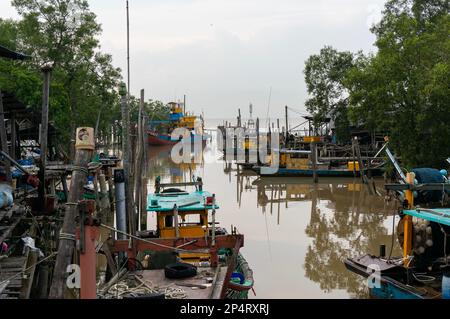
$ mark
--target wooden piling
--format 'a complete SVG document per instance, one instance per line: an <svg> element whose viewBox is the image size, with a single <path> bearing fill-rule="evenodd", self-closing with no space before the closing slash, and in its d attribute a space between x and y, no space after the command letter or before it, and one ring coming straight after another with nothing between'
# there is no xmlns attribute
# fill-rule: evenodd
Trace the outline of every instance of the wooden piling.
<svg viewBox="0 0 450 319"><path fill-rule="evenodd" d="M288 143L289 128L288 119L288 107L286 104L285 109L285 130L286 128L285 135L286 133L285 137L285 141L286 147L289 145L287 145Z"/></svg>
<svg viewBox="0 0 450 319"><path fill-rule="evenodd" d="M93 153L93 149L86 149L76 146L76 150L74 164L76 168L72 173L70 189L64 217L64 221L60 233L59 244L58 249L58 253L53 273L52 284L50 289L49 298L60 299L65 297L66 287L66 280L67 274L66 270L68 265L72 264L72 260L75 243L76 218L78 215L78 201L82 199L83 193L83 188L87 181L88 169L88 163L91 161Z"/></svg>
<svg viewBox="0 0 450 319"><path fill-rule="evenodd" d="M48 142L48 128L49 106L49 100L50 80L52 68L50 65L46 65L42 67L43 79L42 107L42 115L40 130L40 158L39 177L40 181L39 188L39 197L40 201L41 209L44 208L45 198L45 181L46 159L47 150Z"/></svg>
<svg viewBox="0 0 450 319"><path fill-rule="evenodd" d="M317 144L314 142L312 142L311 145L311 155L313 174L313 179L314 183L317 183L318 181L317 168Z"/></svg>
<svg viewBox="0 0 450 319"><path fill-rule="evenodd" d="M16 160L17 158L17 135L16 124L15 113L13 112L11 112L10 124L11 126L11 149L10 156L14 159Z"/></svg>
<svg viewBox="0 0 450 319"><path fill-rule="evenodd" d="M6 130L6 125L4 113L3 99L2 92L0 89L0 138L2 151L8 154L9 154L8 147L7 135ZM4 162L5 173L7 182L11 182L11 168L9 160L5 159Z"/></svg>
<svg viewBox="0 0 450 319"><path fill-rule="evenodd" d="M141 198L142 174L143 148L144 138L143 140L142 119L145 100L144 102L144 91L142 88L141 92L138 116L137 133L136 152L134 164L135 171L134 188L134 195L135 203L137 203L137 217L140 217L143 213L141 203ZM136 224L140 224L140 218L137 218L137 222ZM141 228L139 225L139 229Z"/></svg>
<svg viewBox="0 0 450 319"><path fill-rule="evenodd" d="M134 185L129 182L132 180L131 171L131 163L130 124L129 110L128 99L126 91L126 86L122 83L120 91L121 99L122 127L122 159L125 179L126 213L128 221L128 227L129 233L134 235L136 230L135 223L132 186Z"/></svg>

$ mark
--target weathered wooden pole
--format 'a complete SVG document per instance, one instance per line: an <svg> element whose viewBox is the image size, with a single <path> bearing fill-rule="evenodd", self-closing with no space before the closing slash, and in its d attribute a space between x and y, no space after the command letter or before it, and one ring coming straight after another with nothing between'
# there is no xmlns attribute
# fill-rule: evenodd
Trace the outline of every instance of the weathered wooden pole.
<svg viewBox="0 0 450 319"><path fill-rule="evenodd" d="M256 157L257 162L258 166L261 161L259 160L260 140L260 129L259 118L257 118L256 121L256 131L257 145L256 149L257 153L257 159ZM264 160L261 162L264 162L265 158Z"/></svg>
<svg viewBox="0 0 450 319"><path fill-rule="evenodd" d="M238 109L238 125L236 126L240 127L242 126L241 113L240 109Z"/></svg>
<svg viewBox="0 0 450 319"><path fill-rule="evenodd" d="M142 172L143 150L143 138L142 121L142 117L144 105L145 91L142 89L140 93L140 100L138 116L137 133L137 138L136 147L137 151L135 157L134 172L135 170L134 189L134 198L137 208L137 213L138 211L137 217L140 217L142 213L141 206L141 192ZM137 218L136 226L139 224L140 218Z"/></svg>
<svg viewBox="0 0 450 319"><path fill-rule="evenodd" d="M15 113L13 112L11 112L11 116L10 120L11 124L11 149L10 156L14 159L16 160L17 158L17 137L16 124Z"/></svg>
<svg viewBox="0 0 450 319"><path fill-rule="evenodd" d="M311 153L312 163L313 175L313 179L314 183L316 183L318 182L317 169L317 144L314 142L312 142L311 145Z"/></svg>
<svg viewBox="0 0 450 319"><path fill-rule="evenodd" d="M82 199L83 193L83 188L87 181L88 171L88 164L91 160L95 148L93 128L77 128L76 141L75 147L76 149L74 164L75 168L72 173L70 188L65 212L63 225L60 231L58 253L53 273L52 285L50 289L49 298L59 299L64 298L66 289L67 266L71 264L75 245L75 240L76 218L78 215L78 202Z"/></svg>
<svg viewBox="0 0 450 319"><path fill-rule="evenodd" d="M134 235L136 230L135 223L135 219L134 212L132 184L129 182L132 180L131 173L131 164L130 157L131 159L130 126L130 121L128 103L128 98L126 89L126 85L122 82L119 92L121 96L122 129L122 159L124 172L125 186L125 190L126 214L128 218L128 229L130 233Z"/></svg>
<svg viewBox="0 0 450 319"><path fill-rule="evenodd" d="M110 220L114 220L111 218L112 214L111 215L110 207L109 196L107 188L106 178L105 174L101 173L98 178L100 186L100 209L97 215L99 219L103 219L105 216L107 224Z"/></svg>
<svg viewBox="0 0 450 319"><path fill-rule="evenodd" d="M289 126L288 123L288 107L286 104L285 109L285 130L286 128L285 135L286 133L285 138L286 147L287 147L288 137Z"/></svg>
<svg viewBox="0 0 450 319"><path fill-rule="evenodd" d="M39 177L40 181L39 188L39 198L41 205L42 209L45 205L45 178L46 158L48 142L48 127L49 105L50 80L52 68L53 67L49 64L42 66L43 80L42 107L42 115L40 131L40 158Z"/></svg>
<svg viewBox="0 0 450 319"><path fill-rule="evenodd" d="M1 90L0 91L0 136L2 151L7 154L9 154L8 147L7 135L6 130L6 125L4 113L3 98ZM10 164L9 160L5 159L4 164L6 179L7 182L11 182L11 173Z"/></svg>

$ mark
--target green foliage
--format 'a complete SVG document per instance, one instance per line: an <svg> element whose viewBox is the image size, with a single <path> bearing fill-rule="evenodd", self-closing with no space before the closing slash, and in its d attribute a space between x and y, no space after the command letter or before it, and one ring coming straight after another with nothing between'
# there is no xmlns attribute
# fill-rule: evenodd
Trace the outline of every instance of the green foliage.
<svg viewBox="0 0 450 319"><path fill-rule="evenodd" d="M328 117L336 119L336 136L339 141L345 141L349 139L349 127L350 123L347 117L348 93L344 83L345 77L349 70L361 63L362 55L349 52L339 52L329 46L325 46L318 55L311 55L306 62L304 73L309 97L305 104L308 110L314 117L316 127Z"/></svg>
<svg viewBox="0 0 450 319"><path fill-rule="evenodd" d="M337 130L346 131L349 124L362 126L369 130L389 131L391 146L402 158L405 166L427 166L440 167L450 154L450 87L449 83L450 75L449 57L450 51L450 32L449 5L447 1L435 0L390 0L386 4L382 20L371 29L376 36L377 53L365 56L359 53L355 55L349 52L339 52L329 47L322 49L319 55L313 55L306 61L305 76L310 97L306 104L309 110L319 120L328 115L335 115Z"/></svg>
<svg viewBox="0 0 450 319"><path fill-rule="evenodd" d="M168 118L170 111L170 107L162 102L157 100L150 100L144 102L143 112L147 115L149 120L164 120ZM131 121L137 122L139 111L140 100L132 96L130 99L129 103L130 117Z"/></svg>
<svg viewBox="0 0 450 319"><path fill-rule="evenodd" d="M113 67L111 55L101 53L98 38L102 28L96 21L96 15L89 10L88 2L84 0L15 0L11 2L21 17L20 21L0 20L0 44L25 53L32 56L32 60L27 62L0 61L0 86L4 89L10 91L36 111L40 110L42 95L42 81L39 68L46 62L53 62L50 93L50 121L57 127L59 143L67 147L76 127L82 125L95 127L98 113L102 110L99 126L100 131L106 129L111 121L118 116L118 96L116 90L117 84L121 77L120 70Z"/></svg>
<svg viewBox="0 0 450 319"><path fill-rule="evenodd" d="M404 164L408 166L430 166L439 167L449 155L450 145L450 105L448 104L450 96L449 85L450 22L448 12L448 3L443 1L392 0L386 4L383 20L371 30L377 35L378 53L372 57L360 69L353 69L349 72L346 84L350 92L351 118L381 130L389 130L391 143L395 150L402 156Z"/></svg>

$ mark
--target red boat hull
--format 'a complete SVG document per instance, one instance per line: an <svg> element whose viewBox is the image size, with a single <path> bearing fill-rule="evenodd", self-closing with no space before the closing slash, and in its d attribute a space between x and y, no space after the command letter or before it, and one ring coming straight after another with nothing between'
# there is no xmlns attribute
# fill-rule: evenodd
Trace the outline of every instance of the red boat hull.
<svg viewBox="0 0 450 319"><path fill-rule="evenodd" d="M151 133L148 133L148 144L154 146L173 145L177 144L179 142L166 139L161 138Z"/></svg>

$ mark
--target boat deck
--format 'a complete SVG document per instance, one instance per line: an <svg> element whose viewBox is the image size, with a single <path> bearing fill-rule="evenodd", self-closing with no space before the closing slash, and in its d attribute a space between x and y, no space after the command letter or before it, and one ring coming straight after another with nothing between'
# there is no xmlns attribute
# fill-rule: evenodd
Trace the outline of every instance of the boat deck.
<svg viewBox="0 0 450 319"><path fill-rule="evenodd" d="M118 281L114 281L114 284L108 285L100 290L99 297L108 299L125 298L137 298L141 297L145 298L151 295L163 297L158 299L220 299L227 271L227 266L221 266L216 268L204 267L198 267L196 276L184 279L170 279L165 277L164 269L146 270L139 270L131 272L126 272Z"/></svg>
<svg viewBox="0 0 450 319"><path fill-rule="evenodd" d="M142 275L142 280L152 286L156 286L163 290L167 287L182 289L186 295L185 299L219 299L222 290L227 268L227 267L208 268L198 268L198 272L197 276L185 279L169 279L165 277L164 269L150 270L146 270L142 272L138 272ZM192 287L184 286L193 284L195 285L206 286L206 288ZM208 283L207 278L212 278L212 283Z"/></svg>

